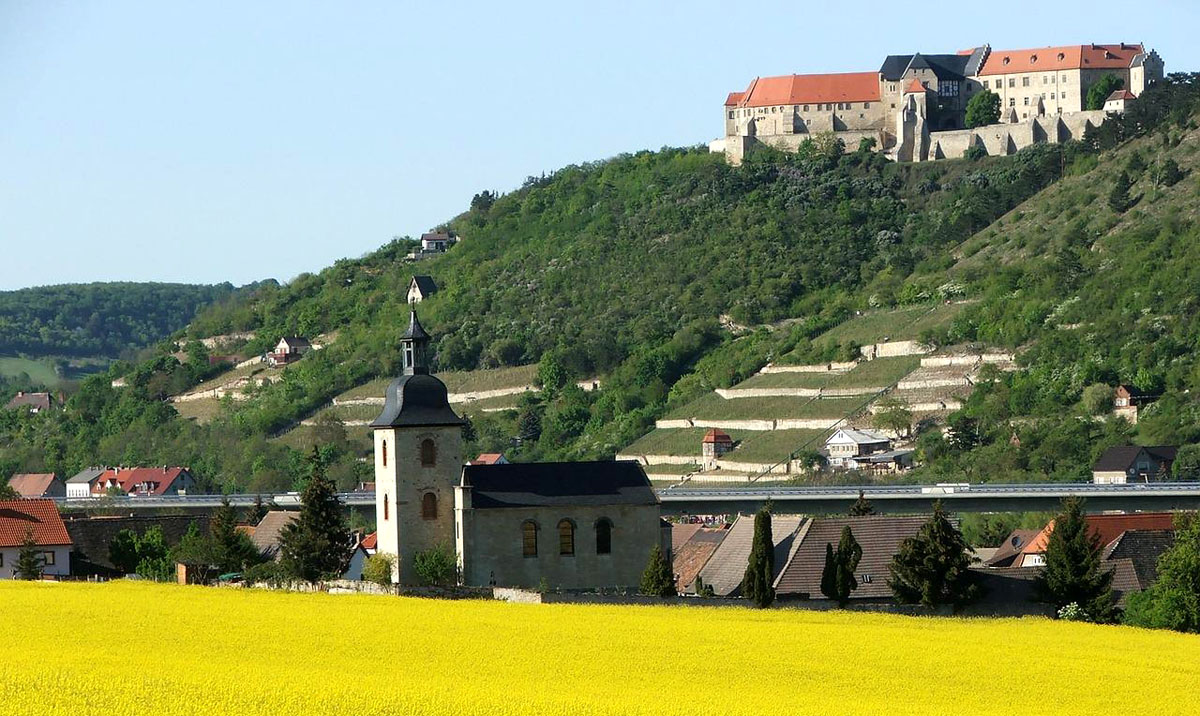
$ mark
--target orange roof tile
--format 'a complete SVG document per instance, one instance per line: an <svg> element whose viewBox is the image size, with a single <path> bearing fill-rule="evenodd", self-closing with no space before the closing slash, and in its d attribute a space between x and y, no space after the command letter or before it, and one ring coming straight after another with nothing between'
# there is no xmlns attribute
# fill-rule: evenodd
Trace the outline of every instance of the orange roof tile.
<svg viewBox="0 0 1200 716"><path fill-rule="evenodd" d="M377 532L372 532L364 537L361 542L362 547L367 550L373 550L377 549Z"/></svg>
<svg viewBox="0 0 1200 716"><path fill-rule="evenodd" d="M1026 72L1053 71L1067 69L1115 69L1128 68L1137 55L1145 53L1141 44L1110 44L1106 45L1077 45L1014 50L992 50L978 75L983 76Z"/></svg>
<svg viewBox="0 0 1200 716"><path fill-rule="evenodd" d="M715 443L732 443L732 438L726 433L716 428L712 428L707 431L702 440L702 444Z"/></svg>
<svg viewBox="0 0 1200 716"><path fill-rule="evenodd" d="M1131 91L1124 89L1113 91L1105 101L1122 100L1135 100L1136 96Z"/></svg>
<svg viewBox="0 0 1200 716"><path fill-rule="evenodd" d="M1127 530L1174 530L1172 513L1164 512L1162 513L1144 513L1087 515L1085 519L1092 532L1098 535L1102 547L1106 547ZM1053 532L1055 522L1051 521L1021 550L1021 554L1040 554L1046 551L1050 534Z"/></svg>
<svg viewBox="0 0 1200 716"><path fill-rule="evenodd" d="M913 77L904 90L905 93L924 93L927 89L921 82L921 81Z"/></svg>
<svg viewBox="0 0 1200 716"><path fill-rule="evenodd" d="M742 107L755 107L812 103L857 102L878 101L880 97L879 75L875 72L796 75L756 78L744 93L737 106Z"/></svg>
<svg viewBox="0 0 1200 716"><path fill-rule="evenodd" d="M8 485L22 497L33 498L46 496L47 491L55 480L57 476L53 473L27 473L23 474L14 474L9 480Z"/></svg>
<svg viewBox="0 0 1200 716"><path fill-rule="evenodd" d="M48 499L19 500L0 501L0 548L9 548L22 546L28 533L39 546L60 546L72 544L55 502Z"/></svg>
<svg viewBox="0 0 1200 716"><path fill-rule="evenodd" d="M744 93L740 92L730 92L725 103L725 106L736 106L740 102L742 98Z"/></svg>

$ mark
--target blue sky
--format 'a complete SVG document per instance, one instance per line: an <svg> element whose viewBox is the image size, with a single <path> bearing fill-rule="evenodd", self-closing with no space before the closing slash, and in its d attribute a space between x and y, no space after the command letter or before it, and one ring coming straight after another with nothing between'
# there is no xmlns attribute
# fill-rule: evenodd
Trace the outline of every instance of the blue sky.
<svg viewBox="0 0 1200 716"><path fill-rule="evenodd" d="M721 103L729 90L743 89L754 76L801 72L875 70L887 53L952 51L981 44L1013 48L1089 42L1143 41L1163 54L1168 71L1200 69L1200 4L1189 2L1002 3L982 15L971 5L898 13L896 3L867 0L841 6L783 3L767 14L730 2L544 3L256 2L165 2L0 0L0 289L91 280L246 281L269 277L284 280L375 249L395 235L417 234L460 212L479 189L512 190L527 176L623 152L708 141L721 133Z"/></svg>

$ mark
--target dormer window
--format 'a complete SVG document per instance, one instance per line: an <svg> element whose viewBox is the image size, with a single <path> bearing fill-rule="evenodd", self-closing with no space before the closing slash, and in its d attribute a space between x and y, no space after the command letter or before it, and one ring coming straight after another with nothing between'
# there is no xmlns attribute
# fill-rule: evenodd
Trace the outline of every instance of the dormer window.
<svg viewBox="0 0 1200 716"><path fill-rule="evenodd" d="M1065 60L1065 53L1060 52L1059 54L1058 52L1057 58L1060 62L1061 61Z"/></svg>
<svg viewBox="0 0 1200 716"><path fill-rule="evenodd" d="M1010 60L1011 61L1009 57L1004 57L1001 64L1006 65L1006 66L1010 64Z"/></svg>
<svg viewBox="0 0 1200 716"><path fill-rule="evenodd" d="M1038 60L1038 56L1035 54L1030 57L1030 63L1032 64L1036 64Z"/></svg>

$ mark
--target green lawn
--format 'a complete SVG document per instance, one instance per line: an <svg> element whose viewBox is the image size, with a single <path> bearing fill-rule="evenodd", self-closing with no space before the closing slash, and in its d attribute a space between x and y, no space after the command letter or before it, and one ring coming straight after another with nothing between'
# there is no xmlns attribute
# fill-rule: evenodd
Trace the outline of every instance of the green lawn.
<svg viewBox="0 0 1200 716"><path fill-rule="evenodd" d="M685 428L683 429L655 429L619 452L623 454L649 455L701 456L701 442L707 430L700 428ZM731 438L738 439L737 435L731 434Z"/></svg>
<svg viewBox="0 0 1200 716"><path fill-rule="evenodd" d="M739 389L768 389L781 388L798 389L805 388L814 389L823 387L839 374L829 373L773 373L763 374L759 373L732 387Z"/></svg>
<svg viewBox="0 0 1200 716"><path fill-rule="evenodd" d="M174 403L173 406L182 418L194 420L199 423L207 423L219 414L221 409L221 400L214 398L205 398L205 399Z"/></svg>
<svg viewBox="0 0 1200 716"><path fill-rule="evenodd" d="M815 339L814 343L852 343L858 345L865 345L888 340L892 341L916 339L926 329L947 324L965 307L965 303L927 304L896 309L871 311L852 318L836 326Z"/></svg>
<svg viewBox="0 0 1200 716"><path fill-rule="evenodd" d="M817 450L822 447L826 438L832 431L826 430L777 430L744 433L744 438L734 451L726 455L727 460L754 462L778 462L786 459L794 452L804 450Z"/></svg>
<svg viewBox="0 0 1200 716"><path fill-rule="evenodd" d="M532 385L536 378L537 365L523 366L486 370L437 373L436 376L444 382L451 393L474 392ZM352 389L338 396L341 400L369 397L382 397L393 378L380 378Z"/></svg>
<svg viewBox="0 0 1200 716"><path fill-rule="evenodd" d="M318 443L316 437L318 428L300 425L275 439L281 443L306 454ZM366 427L346 427L347 438L360 454L369 454L373 449L373 440L370 429Z"/></svg>
<svg viewBox="0 0 1200 716"><path fill-rule="evenodd" d="M879 358L874 360L861 362L850 372L837 376L829 382L828 387L832 388L845 387L886 387L895 383L920 366L920 356L897 357Z"/></svg>
<svg viewBox="0 0 1200 716"><path fill-rule="evenodd" d="M515 410L522 396L521 394L512 394L514 395L500 396L479 400L457 403L453 403L452 406L457 412L476 413L486 410L511 409Z"/></svg>
<svg viewBox="0 0 1200 716"><path fill-rule="evenodd" d="M715 393L711 393L676 410L670 412L665 418L695 418L711 420L734 420L757 419L764 420L798 418L838 418L862 410L870 396L858 396L851 398L823 399L788 397L772 397L724 399Z"/></svg>
<svg viewBox="0 0 1200 716"><path fill-rule="evenodd" d="M0 356L0 375L8 377L16 377L23 373L27 374L34 383L40 384L50 387L58 386L60 380L55 371L53 365L48 362L18 357Z"/></svg>
<svg viewBox="0 0 1200 716"><path fill-rule="evenodd" d="M282 376L281 370L271 368L265 364L255 363L241 368L234 368L204 382L190 389L186 393L198 393L221 387L243 378L270 378L278 381Z"/></svg>
<svg viewBox="0 0 1200 716"><path fill-rule="evenodd" d="M682 476L689 473L696 472L699 468L699 464L691 464L680 465L672 464L660 464L643 466L646 473L651 474L665 474Z"/></svg>

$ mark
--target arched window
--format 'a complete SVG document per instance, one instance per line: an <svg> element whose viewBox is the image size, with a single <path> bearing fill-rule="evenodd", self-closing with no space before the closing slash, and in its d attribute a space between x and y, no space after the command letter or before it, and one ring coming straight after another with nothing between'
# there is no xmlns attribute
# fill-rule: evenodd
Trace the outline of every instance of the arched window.
<svg viewBox="0 0 1200 716"><path fill-rule="evenodd" d="M431 492L426 492L422 498L422 518L425 520L433 520L437 519L437 498L435 494Z"/></svg>
<svg viewBox="0 0 1200 716"><path fill-rule="evenodd" d="M522 524L522 551L524 557L537 557L537 534L538 528L535 522L528 520Z"/></svg>
<svg viewBox="0 0 1200 716"><path fill-rule="evenodd" d="M574 524L569 520L563 518L558 524L560 555L574 555Z"/></svg>
<svg viewBox="0 0 1200 716"><path fill-rule="evenodd" d="M437 450L435 442L431 439L423 439L420 445L420 457L422 467L432 467L436 465L437 455Z"/></svg>
<svg viewBox="0 0 1200 716"><path fill-rule="evenodd" d="M611 542L612 522L606 518L601 518L595 523L596 539L596 554L611 554Z"/></svg>
<svg viewBox="0 0 1200 716"><path fill-rule="evenodd" d="M388 458L388 446L385 438L382 442L382 466L385 467L387 466Z"/></svg>
<svg viewBox="0 0 1200 716"><path fill-rule="evenodd" d="M385 493L383 497L383 518L385 521L389 519L389 496Z"/></svg>

